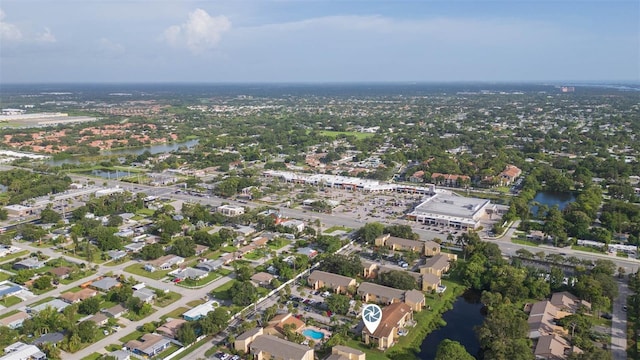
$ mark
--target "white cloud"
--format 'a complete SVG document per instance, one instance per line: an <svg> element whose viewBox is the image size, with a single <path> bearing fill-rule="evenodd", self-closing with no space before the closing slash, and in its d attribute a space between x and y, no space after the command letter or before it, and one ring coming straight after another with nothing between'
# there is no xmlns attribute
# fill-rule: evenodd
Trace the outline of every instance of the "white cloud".
<svg viewBox="0 0 640 360"><path fill-rule="evenodd" d="M0 9L0 40L7 41L20 41L23 37L22 33L19 28L15 25L4 21L6 15L2 9Z"/></svg>
<svg viewBox="0 0 640 360"><path fill-rule="evenodd" d="M186 47L195 54L214 48L220 41L223 33L231 30L231 22L226 16L219 16L211 17L205 10L197 9L190 13L187 21L180 25L175 25L171 26L165 30L162 36L163 40L169 44L176 47Z"/></svg>
<svg viewBox="0 0 640 360"><path fill-rule="evenodd" d="M57 41L55 37L51 32L51 31L48 27L44 27L44 32L37 35L36 40L40 42L49 43L54 43Z"/></svg>

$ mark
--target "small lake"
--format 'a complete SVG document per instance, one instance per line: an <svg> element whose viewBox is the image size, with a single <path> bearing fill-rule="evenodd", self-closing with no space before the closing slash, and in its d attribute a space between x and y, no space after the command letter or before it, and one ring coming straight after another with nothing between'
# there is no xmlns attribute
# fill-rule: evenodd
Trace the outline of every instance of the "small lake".
<svg viewBox="0 0 640 360"><path fill-rule="evenodd" d="M95 170L91 170L93 171L79 172L78 174L97 176L107 179L118 179L127 177L131 176L131 174L135 175L137 173L133 173L125 171L115 171Z"/></svg>
<svg viewBox="0 0 640 360"><path fill-rule="evenodd" d="M152 154L156 154L174 151L179 149L181 147L191 148L198 144L199 140L197 139L193 139L188 141L168 143L141 147L110 150L105 150L100 152L100 155L104 156L119 155L140 155L147 151ZM79 164L83 162L77 158L69 158L67 159L45 161L45 164L52 166L60 166L66 164Z"/></svg>
<svg viewBox="0 0 640 360"><path fill-rule="evenodd" d="M559 192L543 191L536 194L533 201L551 208L557 205L560 210L562 210L571 203L575 201L576 197L573 193L569 192ZM533 216L537 216L538 209L538 205L534 205L530 207L530 209Z"/></svg>
<svg viewBox="0 0 640 360"><path fill-rule="evenodd" d="M446 321L447 325L432 332L426 337L421 345L421 351L417 355L418 359L431 360L435 359L438 346L443 340L448 339L461 343L466 349L468 353L476 357L480 349L480 344L475 333L474 328L482 324L484 320L484 316L481 311L483 307L480 301L480 294L472 291L468 291L462 296L457 298L453 305L453 309L443 314L442 319Z"/></svg>

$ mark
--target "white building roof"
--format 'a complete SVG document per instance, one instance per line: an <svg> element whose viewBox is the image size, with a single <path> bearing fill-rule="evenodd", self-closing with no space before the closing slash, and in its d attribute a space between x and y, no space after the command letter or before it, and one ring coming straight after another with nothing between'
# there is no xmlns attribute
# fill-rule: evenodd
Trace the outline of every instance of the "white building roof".
<svg viewBox="0 0 640 360"><path fill-rule="evenodd" d="M214 310L214 305L218 305L219 304L215 301L211 300L211 301L206 302L195 307L191 309L184 313L183 312L183 317L187 318L191 318L193 319L205 316L210 312Z"/></svg>

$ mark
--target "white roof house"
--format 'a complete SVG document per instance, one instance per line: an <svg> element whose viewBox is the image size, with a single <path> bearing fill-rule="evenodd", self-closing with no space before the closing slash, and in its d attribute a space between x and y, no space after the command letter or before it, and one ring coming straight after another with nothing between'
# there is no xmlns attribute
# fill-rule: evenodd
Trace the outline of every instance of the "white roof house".
<svg viewBox="0 0 640 360"><path fill-rule="evenodd" d="M195 307L189 310L182 315L185 320L190 321L196 321L206 316L210 312L214 310L215 306L220 305L215 301L211 300L211 301L206 302Z"/></svg>

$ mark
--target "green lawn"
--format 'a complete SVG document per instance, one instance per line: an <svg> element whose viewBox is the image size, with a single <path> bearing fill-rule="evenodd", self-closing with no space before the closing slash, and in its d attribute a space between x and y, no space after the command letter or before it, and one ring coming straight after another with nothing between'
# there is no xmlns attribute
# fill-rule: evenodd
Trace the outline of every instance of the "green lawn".
<svg viewBox="0 0 640 360"><path fill-rule="evenodd" d="M340 226L333 226L323 231L323 233L328 234L330 234L336 231L343 231L348 232L352 230L351 228Z"/></svg>
<svg viewBox="0 0 640 360"><path fill-rule="evenodd" d="M223 247L219 250L222 251L224 253L230 253L234 252L238 250L236 247L232 246L227 246Z"/></svg>
<svg viewBox="0 0 640 360"><path fill-rule="evenodd" d="M14 310L10 311L6 313L4 313L0 315L0 319L8 317L17 313L21 311L19 310Z"/></svg>
<svg viewBox="0 0 640 360"><path fill-rule="evenodd" d="M335 138L339 136L353 136L357 139L360 140L366 138L372 137L376 134L372 133L366 133L350 131L337 131L323 130L318 132L320 133L318 134L325 136L333 138Z"/></svg>
<svg viewBox="0 0 640 360"><path fill-rule="evenodd" d="M23 250L16 253L12 254L11 254L1 258L0 261L1 262L3 263L16 258L30 254L28 250Z"/></svg>
<svg viewBox="0 0 640 360"><path fill-rule="evenodd" d="M159 307L165 307L173 303L178 300L183 296L173 291L169 291L171 292L167 293L166 297L162 299L158 299L155 301L155 305Z"/></svg>
<svg viewBox="0 0 640 360"><path fill-rule="evenodd" d="M7 296L0 300L0 304L6 307L12 306L17 304L21 302L22 300L19 298L15 296Z"/></svg>
<svg viewBox="0 0 640 360"><path fill-rule="evenodd" d="M198 300L194 300L187 303L187 305L191 307L195 307L204 303L205 303L205 300L201 299L196 299Z"/></svg>
<svg viewBox="0 0 640 360"><path fill-rule="evenodd" d="M177 283L178 286L187 287L205 286L221 277L220 275L214 272L209 272L205 278L198 280L186 279L179 283Z"/></svg>
<svg viewBox="0 0 640 360"><path fill-rule="evenodd" d="M180 347L174 344L171 344L168 348L163 351L156 356L159 359L163 359L169 355L177 351Z"/></svg>
<svg viewBox="0 0 640 360"><path fill-rule="evenodd" d="M144 269L144 265L140 263L134 263L134 264L127 266L124 271L137 275L157 280L159 280L167 276L167 275L171 270L157 270L153 272L150 272Z"/></svg>
<svg viewBox="0 0 640 360"><path fill-rule="evenodd" d="M125 256L124 258L117 260L112 260L102 265L106 266L116 266L128 261L131 260L129 256Z"/></svg>
<svg viewBox="0 0 640 360"><path fill-rule="evenodd" d="M284 247L292 242L288 240L283 238L275 238L274 240L270 241L267 245L269 249L274 250L278 250Z"/></svg>
<svg viewBox="0 0 640 360"><path fill-rule="evenodd" d="M122 343L125 343L131 340L135 340L139 338L145 333L140 331L136 330L119 339ZM118 349L120 348L122 347L118 347Z"/></svg>
<svg viewBox="0 0 640 360"><path fill-rule="evenodd" d="M264 256L262 252L263 251L255 250L244 255L244 258L250 260L257 260L263 257Z"/></svg>
<svg viewBox="0 0 640 360"><path fill-rule="evenodd" d="M222 276L226 276L232 273L234 271L227 269L221 268L215 271L215 272L221 275Z"/></svg>
<svg viewBox="0 0 640 360"><path fill-rule="evenodd" d="M191 358L187 356L193 352L197 349L211 340L213 338L210 336L208 336L190 346L185 350L173 358L174 359L178 360L186 357L187 358Z"/></svg>
<svg viewBox="0 0 640 360"><path fill-rule="evenodd" d="M7 280L12 276L4 272L0 272L0 281L4 281Z"/></svg>
<svg viewBox="0 0 640 360"><path fill-rule="evenodd" d="M32 308L38 305L43 304L50 301L54 299L54 297L46 297L36 302L31 304L30 307Z"/></svg>
<svg viewBox="0 0 640 360"><path fill-rule="evenodd" d="M585 246L576 245L572 245L571 247L573 250L577 250L594 253L603 254L605 253L601 250L597 248Z"/></svg>
<svg viewBox="0 0 640 360"><path fill-rule="evenodd" d="M142 315L139 315L131 311L129 311L125 314L122 316L132 321L138 321L145 318L149 316L157 311L155 308L152 308L150 312L146 314Z"/></svg>
<svg viewBox="0 0 640 360"><path fill-rule="evenodd" d="M122 345L115 344L111 344L107 346L105 346L105 348L108 352L117 351L115 350L120 350L122 347Z"/></svg>
<svg viewBox="0 0 640 360"><path fill-rule="evenodd" d="M156 211L146 208L142 209L141 209L137 211L136 210L136 215L145 216L145 217L150 216L152 216L155 212Z"/></svg>
<svg viewBox="0 0 640 360"><path fill-rule="evenodd" d="M180 318L183 313L189 310L189 308L185 307L179 307L175 309L163 316L165 318Z"/></svg>
<svg viewBox="0 0 640 360"><path fill-rule="evenodd" d="M511 242L518 244L530 246L535 246L535 247L539 246L539 244L538 242L521 239L512 238Z"/></svg>
<svg viewBox="0 0 640 360"><path fill-rule="evenodd" d="M95 360L99 359L102 355L102 354L95 352L81 359L84 360Z"/></svg>
<svg viewBox="0 0 640 360"><path fill-rule="evenodd" d="M78 280L81 279L94 275L97 272L94 270L86 269L83 271L76 270L67 278L60 280L60 283L65 284L69 284Z"/></svg>
<svg viewBox="0 0 640 360"><path fill-rule="evenodd" d="M212 291L211 294L215 297L222 300L229 300L230 298L228 291L233 285L233 284L238 281L234 279L220 286Z"/></svg>

